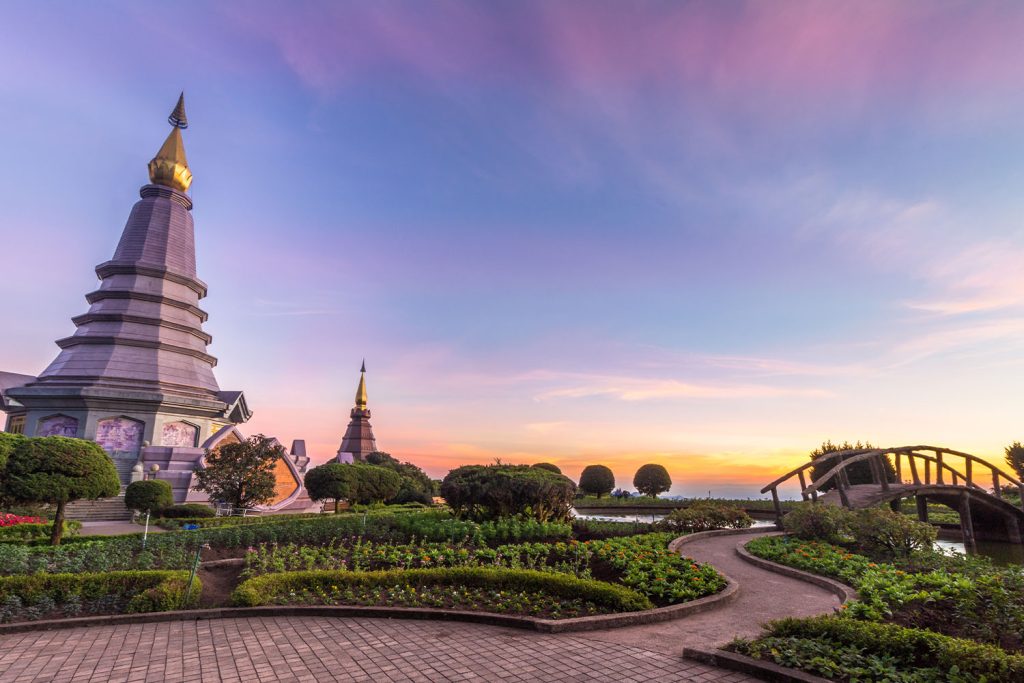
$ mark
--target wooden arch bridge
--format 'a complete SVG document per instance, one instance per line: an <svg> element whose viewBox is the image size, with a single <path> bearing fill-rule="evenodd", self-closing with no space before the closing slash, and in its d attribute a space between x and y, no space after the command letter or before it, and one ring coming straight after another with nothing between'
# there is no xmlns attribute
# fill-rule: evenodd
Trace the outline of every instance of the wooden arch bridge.
<svg viewBox="0 0 1024 683"><path fill-rule="evenodd" d="M919 520L928 521L928 500L943 504L959 512L965 545L972 549L978 539L1024 543L1024 484L1016 478L977 456L941 447L919 445L880 449L854 449L825 454L791 471L764 487L760 492L772 494L777 523L781 526L783 512L778 490L782 484L798 482L802 499L843 506L849 509L862 509L888 502L895 510L903 498L915 497ZM849 466L866 461L871 475L871 483L850 484ZM838 457L836 464L813 481L809 478L815 466L822 466ZM1001 496L1007 490L1021 495L1021 505L1015 505Z"/></svg>

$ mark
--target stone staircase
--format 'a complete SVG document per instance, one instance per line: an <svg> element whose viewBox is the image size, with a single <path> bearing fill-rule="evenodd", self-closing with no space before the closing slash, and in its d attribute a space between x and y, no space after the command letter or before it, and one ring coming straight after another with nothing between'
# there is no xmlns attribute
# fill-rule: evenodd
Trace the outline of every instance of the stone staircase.
<svg viewBox="0 0 1024 683"><path fill-rule="evenodd" d="M133 512L124 506L124 492L123 487L121 492L118 496L91 501L87 500L78 501L68 504L65 510L66 518L82 521L118 521L131 520Z"/></svg>

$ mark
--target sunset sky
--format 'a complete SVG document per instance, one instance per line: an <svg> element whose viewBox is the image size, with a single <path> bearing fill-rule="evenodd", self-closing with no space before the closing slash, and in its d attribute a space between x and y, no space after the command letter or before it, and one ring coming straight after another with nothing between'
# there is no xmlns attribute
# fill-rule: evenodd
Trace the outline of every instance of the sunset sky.
<svg viewBox="0 0 1024 683"><path fill-rule="evenodd" d="M335 454L348 419L363 356L378 446L439 476L460 463L553 461L574 478L585 464L608 463L626 488L638 464L660 462L673 474L675 494L751 495L826 439L867 439L878 445L937 444L992 457L1024 433L1024 2L556 2L179 2L7 3L0 28L0 248L3 270L0 370L37 374L49 363L96 282L93 266L110 258L180 90L185 91L190 126L183 136L192 170L199 272L211 292L204 301L221 388L244 390L256 415L243 431L305 439L317 463Z"/></svg>

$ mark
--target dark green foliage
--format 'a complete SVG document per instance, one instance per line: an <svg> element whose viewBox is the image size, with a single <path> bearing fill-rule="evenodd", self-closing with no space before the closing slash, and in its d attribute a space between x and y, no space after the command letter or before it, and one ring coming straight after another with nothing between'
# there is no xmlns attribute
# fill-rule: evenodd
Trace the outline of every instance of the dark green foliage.
<svg viewBox="0 0 1024 683"><path fill-rule="evenodd" d="M132 482L126 488L124 500L127 508L146 513L156 513L174 503L172 488L168 482L156 479Z"/></svg>
<svg viewBox="0 0 1024 683"><path fill-rule="evenodd" d="M576 539L582 541L597 540L638 535L657 531L656 523L634 522L606 521L574 519L572 523L573 535Z"/></svg>
<svg viewBox="0 0 1024 683"><path fill-rule="evenodd" d="M544 469L553 472L557 474L562 474L562 473L559 467L551 463L542 462L533 464L532 467Z"/></svg>
<svg viewBox="0 0 1024 683"><path fill-rule="evenodd" d="M670 477L665 467L659 464L645 464L638 469L634 477L633 484L641 494L655 497L671 488L672 482Z"/></svg>
<svg viewBox="0 0 1024 683"><path fill-rule="evenodd" d="M309 470L304 477L304 485L309 496L313 501L333 500L337 513L339 501L352 498L357 482L355 471L351 465L334 462L329 462Z"/></svg>
<svg viewBox="0 0 1024 683"><path fill-rule="evenodd" d="M565 476L543 469L520 465L469 465L452 470L442 481L441 494L456 515L481 520L520 515L531 517L539 521L569 521L573 498L576 492L576 485Z"/></svg>
<svg viewBox="0 0 1024 683"><path fill-rule="evenodd" d="M82 439L52 436L19 439L10 453L4 474L3 487L6 496L18 502L55 504L51 544L59 545L64 527L64 511L67 503L77 500L116 496L120 491L120 482L114 464L105 451L96 443Z"/></svg>
<svg viewBox="0 0 1024 683"><path fill-rule="evenodd" d="M783 517L783 525L786 532L802 539L809 540L822 540L832 543L842 542L849 534L852 518L852 512L837 506L814 502L805 502L797 505Z"/></svg>
<svg viewBox="0 0 1024 683"><path fill-rule="evenodd" d="M851 529L856 547L873 557L886 559L899 558L909 558L913 552L930 548L937 536L937 529L930 524L920 522L908 516L887 509L871 508L857 511L852 518Z"/></svg>
<svg viewBox="0 0 1024 683"><path fill-rule="evenodd" d="M719 529L731 529L748 528L753 524L753 520L742 508L709 500L704 501L695 501L685 508L673 510L658 524L659 528L675 532L698 532Z"/></svg>
<svg viewBox="0 0 1024 683"><path fill-rule="evenodd" d="M580 598L617 612L637 611L651 608L652 604L643 595L624 587L593 580L579 579L569 575L529 570L496 569L472 567L399 570L368 572L334 571L305 571L268 574L247 580L238 586L232 596L232 603L238 606L260 606L302 591L323 592L334 586L417 586L484 587L493 591L523 591L553 595L568 598Z"/></svg>
<svg viewBox="0 0 1024 683"><path fill-rule="evenodd" d="M355 488L352 494L354 501L361 504L380 503L395 498L402 488L403 478L399 473L386 467L360 463L342 464L342 466L352 468L355 484Z"/></svg>
<svg viewBox="0 0 1024 683"><path fill-rule="evenodd" d="M376 451L368 454L364 459L367 464L380 466L393 470L401 476L401 483L398 493L384 502L391 503L402 503L417 502L427 505L433 504L433 482L423 470L409 462L400 462L389 454L385 452Z"/></svg>
<svg viewBox="0 0 1024 683"><path fill-rule="evenodd" d="M1011 472L1015 473L1018 478L1024 480L1024 445L1019 441L1015 441L1004 449L1005 455L1005 462L1011 468Z"/></svg>
<svg viewBox="0 0 1024 683"><path fill-rule="evenodd" d="M766 637L753 641L736 641L730 649L788 666L794 666L841 681L961 681L985 681L989 683L1016 683L1024 679L1024 656L1008 653L995 646L947 636L921 629L828 616L801 619L790 618L768 623ZM862 658L853 665L843 657L851 654ZM874 671L858 671L861 666L873 667ZM915 678L904 678L911 672L920 674Z"/></svg>
<svg viewBox="0 0 1024 683"><path fill-rule="evenodd" d="M0 541L34 541L48 538L52 532L52 524L44 522L42 523L26 523L5 527L0 527ZM64 520L64 534L75 535L81 530L81 522L77 520Z"/></svg>
<svg viewBox="0 0 1024 683"><path fill-rule="evenodd" d="M210 498L236 509L247 509L272 501L275 494L276 479L274 471L277 459L287 457L284 447L275 441L260 434L251 437L242 443L223 445L212 451L207 451L204 468L197 469L195 473L197 483L195 489L209 494Z"/></svg>
<svg viewBox="0 0 1024 683"><path fill-rule="evenodd" d="M580 490L588 494L600 497L611 492L615 486L615 479L612 470L606 466L602 465L589 465L583 469L580 476L579 485Z"/></svg>
<svg viewBox="0 0 1024 683"><path fill-rule="evenodd" d="M186 503L167 506L160 510L160 516L164 518L213 518L216 514L214 509L208 505L197 503Z"/></svg>
<svg viewBox="0 0 1024 683"><path fill-rule="evenodd" d="M829 453L850 450L867 450L875 448L868 442L862 443L858 441L854 444L845 441L841 444L834 444L829 440L810 453L811 460ZM851 485L872 483L871 464L865 460L854 463L845 469ZM828 458L811 468L811 480L816 481L839 463L839 456ZM895 481L895 469L887 456L883 461L883 467L890 483ZM835 480L834 478L820 488L821 493L835 488Z"/></svg>
<svg viewBox="0 0 1024 683"><path fill-rule="evenodd" d="M71 617L89 614L135 613L174 610L197 605L201 589L198 577L193 584L188 605L183 604L184 592L189 573L185 571L114 571L99 573L59 574L40 574L0 577L0 622L22 621L47 617L52 615Z"/></svg>
<svg viewBox="0 0 1024 683"><path fill-rule="evenodd" d="M8 459L15 446L26 438L22 435L4 432L0 432L0 474L2 474L6 465Z"/></svg>

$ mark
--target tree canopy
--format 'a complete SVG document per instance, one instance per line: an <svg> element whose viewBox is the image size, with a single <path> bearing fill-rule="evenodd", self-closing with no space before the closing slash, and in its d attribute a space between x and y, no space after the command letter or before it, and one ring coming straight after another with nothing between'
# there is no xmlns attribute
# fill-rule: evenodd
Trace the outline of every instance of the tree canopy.
<svg viewBox="0 0 1024 683"><path fill-rule="evenodd" d="M1017 475L1018 479L1024 480L1024 445L1019 441L1015 441L1004 449L1005 455L1005 460L1007 464L1011 469Z"/></svg>
<svg viewBox="0 0 1024 683"><path fill-rule="evenodd" d="M18 502L52 504L56 506L50 544L59 545L63 533L65 505L76 500L116 496L120 490L120 482L114 463L106 452L95 442L74 438L51 436L18 439L9 454L4 472L3 487L6 496Z"/></svg>
<svg viewBox="0 0 1024 683"><path fill-rule="evenodd" d="M599 465L589 465L583 469L580 477L579 488L586 493L600 497L611 492L615 486L615 479L612 470L606 466L597 464Z"/></svg>
<svg viewBox="0 0 1024 683"><path fill-rule="evenodd" d="M131 482L126 489L124 498L125 506L130 509L148 513L155 513L162 509L174 505L173 492L170 484L166 481L155 479Z"/></svg>
<svg viewBox="0 0 1024 683"><path fill-rule="evenodd" d="M398 492L385 502L394 503L401 503L418 502L428 505L433 502L433 483L428 475L420 468L409 462L400 462L388 453L379 451L368 453L364 459L365 463L387 468L399 474L401 478L401 483Z"/></svg>
<svg viewBox="0 0 1024 683"><path fill-rule="evenodd" d="M312 469L307 472L304 479L304 485L310 498L315 501L333 500L336 513L340 501L352 499L358 483L355 469L352 465L333 462L329 462Z"/></svg>
<svg viewBox="0 0 1024 683"><path fill-rule="evenodd" d="M557 466L551 463L542 462L530 465L535 468L545 469L549 471L553 472L557 474L562 474L561 469Z"/></svg>
<svg viewBox="0 0 1024 683"><path fill-rule="evenodd" d="M440 492L456 515L480 520L519 515L533 517L539 521L568 520L576 486L568 477L544 469L521 465L496 464L492 465L468 465L457 468L449 472L442 482Z"/></svg>
<svg viewBox="0 0 1024 683"><path fill-rule="evenodd" d="M654 497L670 489L672 482L670 477L665 467L659 464L645 464L638 469L634 477L633 484L641 494Z"/></svg>
<svg viewBox="0 0 1024 683"><path fill-rule="evenodd" d="M207 451L205 468L196 469L196 490L208 493L211 499L235 508L247 509L270 502L275 496L276 478L274 473L277 459L287 457L284 447L275 440L260 434L251 437L242 443L225 444L214 450Z"/></svg>

